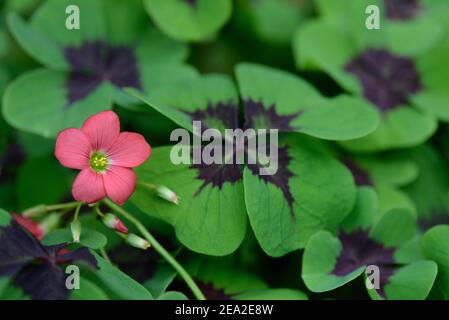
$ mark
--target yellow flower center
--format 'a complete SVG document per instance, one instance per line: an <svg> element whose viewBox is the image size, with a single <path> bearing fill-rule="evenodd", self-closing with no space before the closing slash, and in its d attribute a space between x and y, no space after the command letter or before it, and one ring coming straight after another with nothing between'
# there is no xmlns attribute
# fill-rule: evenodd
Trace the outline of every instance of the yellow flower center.
<svg viewBox="0 0 449 320"><path fill-rule="evenodd" d="M106 170L109 164L108 158L104 153L100 152L93 152L90 158L90 166L93 171L98 172L102 172Z"/></svg>

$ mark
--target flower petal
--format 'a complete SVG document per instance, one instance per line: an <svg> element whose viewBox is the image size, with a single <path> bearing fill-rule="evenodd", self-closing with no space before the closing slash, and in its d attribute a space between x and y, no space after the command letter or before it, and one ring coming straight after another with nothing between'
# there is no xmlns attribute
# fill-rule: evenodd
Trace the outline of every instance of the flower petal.
<svg viewBox="0 0 449 320"><path fill-rule="evenodd" d="M103 111L92 116L88 118L85 122L82 127L82 131L86 134L90 141L92 146L95 151L103 150L106 151L114 142L118 138L120 131L120 122L118 116L112 111Z"/></svg>
<svg viewBox="0 0 449 320"><path fill-rule="evenodd" d="M93 172L90 168L85 168L80 172L76 178L72 188L72 194L75 200L84 202L89 204L94 203L104 198L106 194L105 191L102 174L97 173Z"/></svg>
<svg viewBox="0 0 449 320"><path fill-rule="evenodd" d="M109 150L107 150L107 153L110 158L113 165L125 167L133 167L137 166L141 164L148 159L151 153L151 148L142 135L136 133L126 132L122 132Z"/></svg>
<svg viewBox="0 0 449 320"><path fill-rule="evenodd" d="M104 184L107 196L114 202L120 205L124 204L134 192L136 187L136 176L133 170L129 168L120 167L116 166L111 166L103 176L104 180Z"/></svg>
<svg viewBox="0 0 449 320"><path fill-rule="evenodd" d="M17 222L23 227L31 233L36 239L40 240L44 237L46 233L42 228L39 223L31 219L18 214L12 213L12 215Z"/></svg>
<svg viewBox="0 0 449 320"><path fill-rule="evenodd" d="M66 167L76 169L82 169L86 168L89 164L89 157L92 147L86 135L79 129L73 128L68 129L64 130L58 134L56 142L55 155L61 164Z"/></svg>

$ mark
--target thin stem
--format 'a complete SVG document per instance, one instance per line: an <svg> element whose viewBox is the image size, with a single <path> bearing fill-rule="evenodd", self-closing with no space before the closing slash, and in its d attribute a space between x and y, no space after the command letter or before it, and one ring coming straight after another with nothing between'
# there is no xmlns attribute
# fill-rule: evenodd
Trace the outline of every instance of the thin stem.
<svg viewBox="0 0 449 320"><path fill-rule="evenodd" d="M155 190L157 186L153 184L149 183L141 182L137 182L137 184L145 187L152 190Z"/></svg>
<svg viewBox="0 0 449 320"><path fill-rule="evenodd" d="M105 249L103 248L101 248L99 249L100 253L105 260L112 264L112 263Z"/></svg>
<svg viewBox="0 0 449 320"><path fill-rule="evenodd" d="M45 210L48 212L49 211L54 211L64 209L74 208L78 206L78 205L82 205L82 203L77 201L75 202L71 202L62 204L48 205L45 206Z"/></svg>
<svg viewBox="0 0 449 320"><path fill-rule="evenodd" d="M78 219L79 213L82 206L82 205L81 201L77 206L74 214L73 221L79 220Z"/></svg>
<svg viewBox="0 0 449 320"><path fill-rule="evenodd" d="M41 204L27 209L22 212L22 216L30 217L34 216L53 211L62 210L70 210L74 208L80 204L80 202L71 202L67 203L50 205Z"/></svg>
<svg viewBox="0 0 449 320"><path fill-rule="evenodd" d="M104 199L104 203L127 219L136 226L136 227L157 252L174 268L183 279L189 287L197 299L202 300L206 300L206 299L202 292L188 273L183 267L150 233L138 219L121 207L117 205L108 199Z"/></svg>
<svg viewBox="0 0 449 320"><path fill-rule="evenodd" d="M104 215L101 211L99 207L99 203L96 203L94 207L94 210L96 214L100 217L103 217Z"/></svg>

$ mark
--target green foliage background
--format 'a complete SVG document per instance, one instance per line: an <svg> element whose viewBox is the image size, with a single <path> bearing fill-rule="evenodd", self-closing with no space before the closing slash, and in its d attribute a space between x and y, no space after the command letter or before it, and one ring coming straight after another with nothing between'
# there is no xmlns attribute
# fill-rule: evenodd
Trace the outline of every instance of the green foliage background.
<svg viewBox="0 0 449 320"><path fill-rule="evenodd" d="M449 62L449 5L447 0L418 0L421 10L416 17L406 22L390 20L385 15L384 0L196 0L4 0L0 5L0 180L0 223L10 211L19 213L31 206L71 201L71 185L76 173L61 166L54 157L55 135L66 127L79 127L88 116L105 109L112 109L119 115L123 130L142 133L154 149L151 158L136 170L139 182L164 185L176 192L181 200L177 207L140 186L125 207L139 218L165 245L200 285L207 298L258 299L449 299ZM171 131L179 127L191 130L190 112L207 109L209 104L231 102L240 107L237 115L243 123L248 99L262 102L266 108L273 105L278 115L301 114L289 124L295 128L281 133L281 145L287 148L291 160L287 168L294 174L287 182L294 201L290 208L280 189L254 175L248 167L242 169L242 179L235 183L225 183L221 189L209 185L197 195L202 182L190 165L173 165L169 159ZM72 299L185 299L193 297L175 271L154 252L143 252L125 245L114 233L99 226L90 210L85 210L80 217L84 227L80 245L96 252L105 248L116 267L95 253L100 265L99 272L82 274L83 289L71 295ZM359 52L371 47L380 47L414 60L425 87L394 112L382 113L364 97L360 83L344 70L344 65ZM68 109L65 84L71 68L64 55L64 48L100 39L111 45L130 45L135 52L142 88L120 88L105 79L95 90ZM394 259L399 268L385 285L385 297L364 287L364 264L342 277L332 273L343 246L337 235L356 230L367 230L369 238L388 248L395 247ZM70 31L65 28L65 6L76 3L81 8L81 31ZM47 245L71 241L67 220L63 220L42 242ZM365 7L376 3L381 9L381 30L367 30ZM5 279L0 277L0 299L28 298ZM348 160L370 178L368 183L360 183ZM227 119L218 119L218 127L223 126Z"/></svg>

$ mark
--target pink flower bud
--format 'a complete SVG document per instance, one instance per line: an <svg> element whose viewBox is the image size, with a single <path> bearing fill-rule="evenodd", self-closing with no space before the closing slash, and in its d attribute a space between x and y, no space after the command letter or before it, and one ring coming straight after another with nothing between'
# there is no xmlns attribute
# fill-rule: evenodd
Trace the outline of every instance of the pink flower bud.
<svg viewBox="0 0 449 320"><path fill-rule="evenodd" d="M109 228L117 231L121 233L127 234L128 233L128 229L125 225L119 218L114 215L110 213L106 213L102 218L102 220L103 224Z"/></svg>

